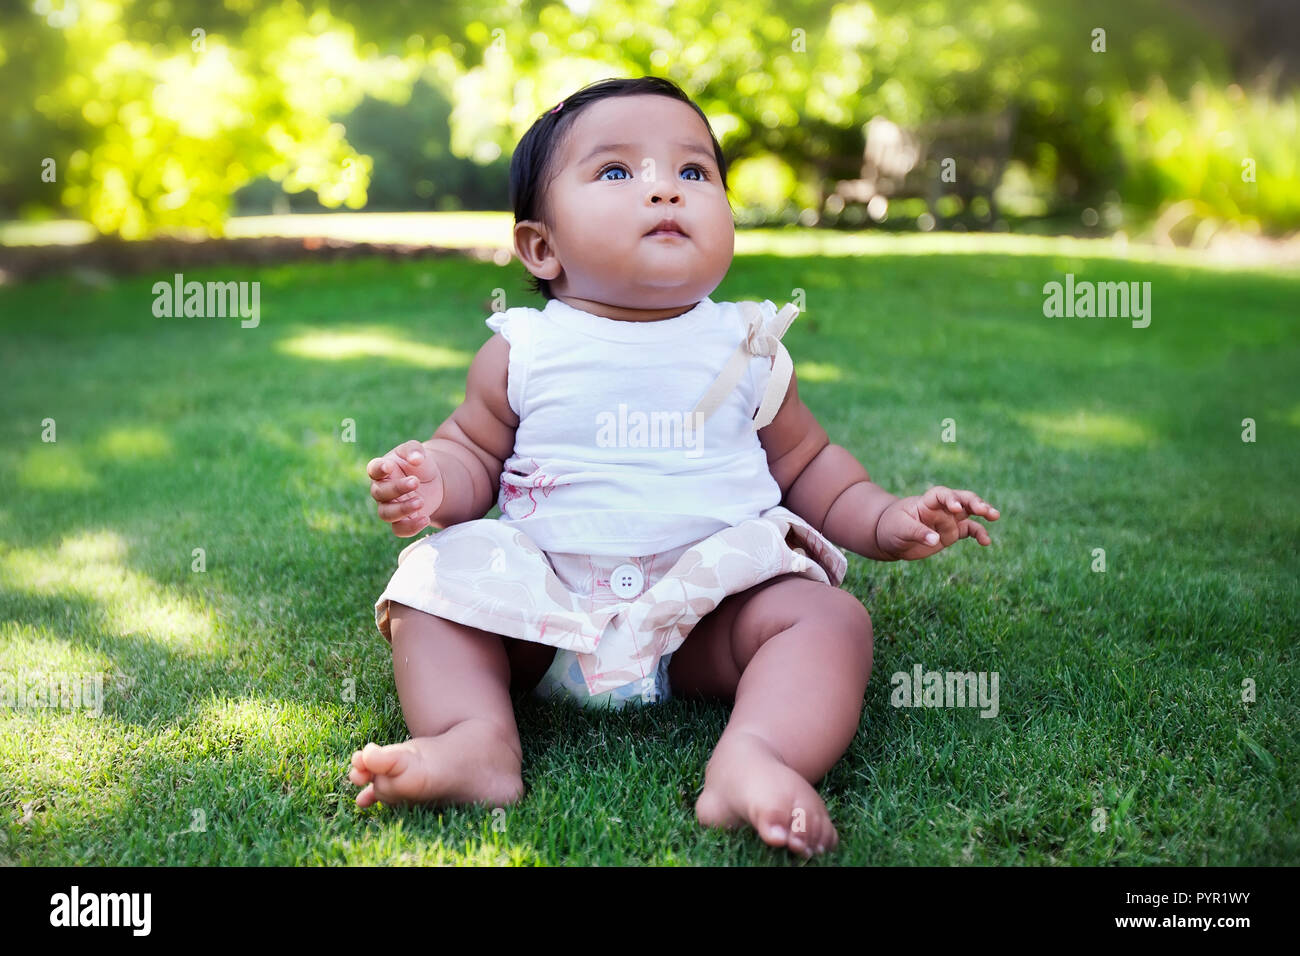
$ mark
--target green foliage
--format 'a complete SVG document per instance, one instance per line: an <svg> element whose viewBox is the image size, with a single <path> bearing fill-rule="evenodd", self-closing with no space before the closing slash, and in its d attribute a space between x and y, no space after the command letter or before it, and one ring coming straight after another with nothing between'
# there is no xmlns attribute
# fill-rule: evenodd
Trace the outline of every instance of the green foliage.
<svg viewBox="0 0 1300 956"><path fill-rule="evenodd" d="M480 51L481 63L467 67L462 88L474 94L458 101L452 117L453 147L458 153L508 151L537 115L574 88L608 75L664 74L687 89L706 112L731 160L773 156L795 173L787 198L815 208L835 179L855 178L861 168L864 124L879 114L907 127L949 116L1017 109L1020 118L1013 155L1035 170L1045 166L1067 196L1103 192L1121 172L1108 128L1107 100L1159 74L1178 90L1187 87L1200 69L1227 76L1220 41L1158 0L1094 0L1038 6L1006 0L936 0L920 5L908 0L838 3L813 0L676 0L668 10L657 0L613 0L594 5L586 18L558 5L524 1L516 18L497 21L486 13L467 27L467 37ZM773 211L766 189L737 191L738 213ZM1093 52L1092 29L1108 26L1106 52Z"/></svg>
<svg viewBox="0 0 1300 956"><path fill-rule="evenodd" d="M366 193L366 211L446 211L499 209L508 193L509 157L504 155L486 166L455 155L450 150L448 120L453 107L441 89L425 81L415 84L408 102L400 104L369 97L339 120L353 149L372 160L372 170ZM267 213L285 201L278 184L262 178L237 193L234 207L241 213ZM309 191L290 197L289 207L292 211L321 212L321 205Z"/></svg>
<svg viewBox="0 0 1300 956"><path fill-rule="evenodd" d="M1124 192L1130 202L1155 207L1175 200L1180 205L1171 212L1171 220L1186 219L1204 231L1222 221L1257 230L1263 225L1286 229L1300 228L1300 165L1295 148L1300 141L1300 92L1275 98L1265 87L1248 93L1234 84L1224 90L1205 82L1196 84L1187 100L1175 98L1162 82L1156 81L1144 94L1129 94L1116 102L1114 130L1127 167Z"/></svg>
<svg viewBox="0 0 1300 956"><path fill-rule="evenodd" d="M327 206L362 207L372 164L349 145L343 128L330 117L353 106L366 94L399 98L406 95L417 67L399 59L360 58L350 26L288 3L263 9L253 18L217 18L205 7L158 20L145 17L135 5L99 3L79 6L74 20L9 15L0 27L0 42L14 54L5 65L6 80L35 66L41 81L27 85L33 107L10 124L32 135L54 127L68 132L57 145L77 147L57 156L59 203L93 223L99 231L136 239L164 226L192 226L219 233L234 191L257 176L268 175L290 192L313 189ZM22 188L37 179L38 166L12 171ZM30 162L31 147L19 151Z"/></svg>
<svg viewBox="0 0 1300 956"><path fill-rule="evenodd" d="M817 211L836 180L858 177L865 124L878 114L906 127L947 117L1013 110L1018 118L1011 158L1048 186L1057 204L1093 203L1123 182L1126 201L1151 205L1197 196L1220 216L1248 216L1271 228L1294 224L1294 139L1275 127L1273 110L1294 117L1294 97L1275 108L1256 98L1244 118L1223 101L1231 78L1221 38L1165 0L1072 0L1048 5L1011 0L674 0L617 0L564 4L549 0L446 0L437 4L230 0L217 7L191 0L99 0L64 18L49 0L45 17L28 8L0 14L0 77L11 105L0 118L7 149L0 159L0 206L31 213L64 207L107 233L141 237L163 226L195 226L218 233L235 191L265 177L290 193L310 191L327 207L361 208L373 194L385 206L448 208L454 197L471 209L500 186L514 144L539 114L582 84L612 76L663 75L677 82L702 106L740 173L736 213L744 221ZM1218 191L1222 162L1213 161L1198 184L1151 166L1165 153L1142 144L1155 128L1133 123L1117 105L1158 80L1182 104L1200 79L1208 115L1238 122L1271 185L1249 203L1231 183ZM1151 93L1146 124L1181 123L1188 146L1167 162L1172 170L1199 139L1197 103L1174 110ZM58 183L37 182L45 156L58 163ZM409 104L412 87L422 77L437 94ZM431 114L445 108L447 133L430 128ZM470 174L462 160L491 168L483 179ZM1096 30L1106 30L1105 50L1097 49Z"/></svg>

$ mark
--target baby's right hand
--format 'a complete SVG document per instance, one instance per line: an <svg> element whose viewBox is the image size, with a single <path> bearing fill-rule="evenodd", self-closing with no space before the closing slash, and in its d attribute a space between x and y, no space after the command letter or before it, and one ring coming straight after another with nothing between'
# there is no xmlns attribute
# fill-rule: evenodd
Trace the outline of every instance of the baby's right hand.
<svg viewBox="0 0 1300 956"><path fill-rule="evenodd" d="M442 505L444 486L439 467L421 441L412 439L397 446L383 457L372 459L367 466L367 473L371 480L371 495L378 503L377 513L381 519L390 523L394 534L400 537L412 536L430 524L430 516Z"/></svg>

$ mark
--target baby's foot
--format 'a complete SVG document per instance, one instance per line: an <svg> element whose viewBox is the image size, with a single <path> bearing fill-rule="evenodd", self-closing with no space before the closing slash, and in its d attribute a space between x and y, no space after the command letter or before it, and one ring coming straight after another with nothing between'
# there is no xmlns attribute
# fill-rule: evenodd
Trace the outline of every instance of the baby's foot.
<svg viewBox="0 0 1300 956"><path fill-rule="evenodd" d="M521 758L518 748L503 738L502 731L491 722L471 719L463 721L438 736L414 738L401 743L383 746L370 743L352 754L351 782L365 788L356 796L356 805L365 808L378 801L388 804L410 803L461 804L484 802L497 807L512 803L522 798L524 790L521 774Z"/></svg>
<svg viewBox="0 0 1300 956"><path fill-rule="evenodd" d="M838 843L838 836L823 802L813 787L797 772L782 762L776 751L759 737L746 733L733 733L718 745L706 768L705 785L696 803L697 818L702 825L730 828L747 821L765 842L808 857L834 848Z"/></svg>

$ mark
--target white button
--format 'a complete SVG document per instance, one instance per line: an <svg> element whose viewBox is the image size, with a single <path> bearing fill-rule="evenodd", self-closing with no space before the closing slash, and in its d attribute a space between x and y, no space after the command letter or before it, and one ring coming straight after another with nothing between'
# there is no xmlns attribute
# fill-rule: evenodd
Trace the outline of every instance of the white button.
<svg viewBox="0 0 1300 956"><path fill-rule="evenodd" d="M610 581L610 587L614 594L622 598L629 599L635 597L641 593L644 583L642 572L635 565L623 564L617 567L611 572Z"/></svg>

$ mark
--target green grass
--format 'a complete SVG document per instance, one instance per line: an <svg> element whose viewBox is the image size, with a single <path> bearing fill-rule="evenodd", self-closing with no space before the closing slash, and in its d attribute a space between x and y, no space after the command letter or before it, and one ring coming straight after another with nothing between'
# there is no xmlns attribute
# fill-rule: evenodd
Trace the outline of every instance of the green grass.
<svg viewBox="0 0 1300 956"><path fill-rule="evenodd" d="M982 255L975 240L960 256L935 239L864 257L740 257L713 297L785 300L802 287L808 309L787 334L805 402L884 487L903 496L937 483L974 490L1003 510L989 549L967 541L927 561L883 564L852 556L846 583L872 613L877 655L858 737L820 787L842 838L827 864L1298 864L1297 505L1291 481L1300 471L1300 277L1066 254L1048 244ZM187 273L187 278L261 281L261 327L241 330L237 319L154 319L150 275L91 287L54 279L0 288L0 675L104 674L104 711L0 707L0 861L23 864L622 863L796 865L746 831L704 830L692 815L706 760L729 715L726 705L677 700L642 712L587 714L521 701L527 799L495 816L489 808L356 810L345 766L354 747L406 737L387 650L371 612L403 546L374 515L363 463L407 437L426 438L462 397L467 362L489 334L483 322L494 287L525 303L520 269L478 261L365 262ZM1151 281L1153 324L1134 330L1126 320L1043 318L1041 285L1070 271L1079 279ZM891 673L923 669L999 672L1001 713L890 707ZM39 440L44 418L57 420L57 443ZM957 443L939 441L944 418L957 421ZM1256 419L1258 442L1240 441L1244 417ZM1093 548L1105 548L1107 572L1090 571ZM342 419L355 419L356 443L340 441ZM202 547L207 571L191 571L192 549ZM1255 681L1257 701L1242 703L1243 680Z"/></svg>

